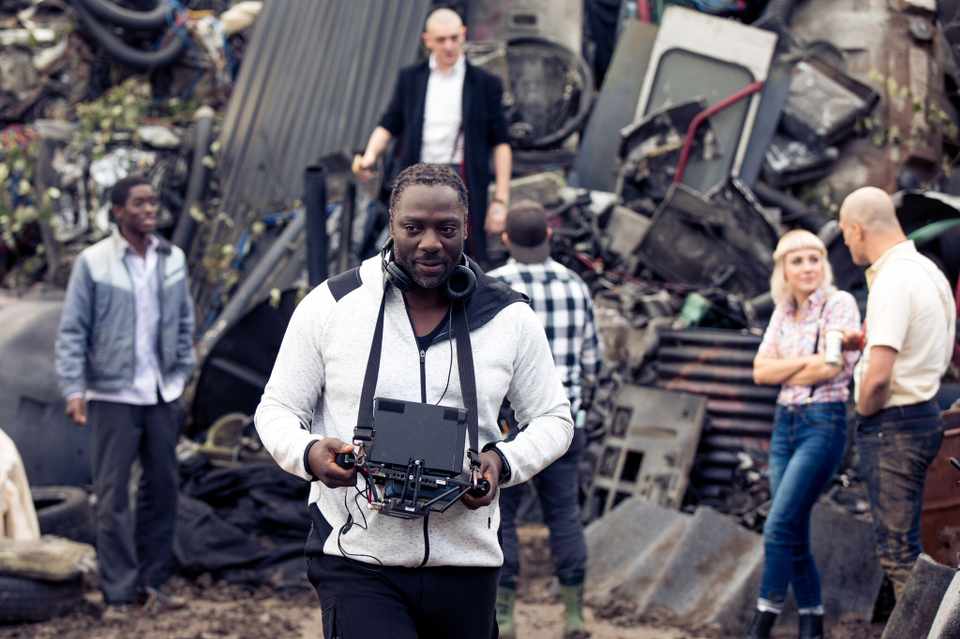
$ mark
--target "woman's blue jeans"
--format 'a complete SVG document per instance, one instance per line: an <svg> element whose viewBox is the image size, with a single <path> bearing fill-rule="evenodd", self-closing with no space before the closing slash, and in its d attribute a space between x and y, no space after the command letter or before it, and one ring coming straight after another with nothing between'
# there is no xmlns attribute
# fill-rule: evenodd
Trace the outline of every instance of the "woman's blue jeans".
<svg viewBox="0 0 960 639"><path fill-rule="evenodd" d="M810 522L812 508L842 461L846 440L846 407L842 402L826 402L791 406L777 405L770 449L770 474L772 506L764 528L765 559L760 598L774 604L782 604L786 599L788 587L792 584L798 609L815 608L822 605L819 574L810 548Z"/></svg>

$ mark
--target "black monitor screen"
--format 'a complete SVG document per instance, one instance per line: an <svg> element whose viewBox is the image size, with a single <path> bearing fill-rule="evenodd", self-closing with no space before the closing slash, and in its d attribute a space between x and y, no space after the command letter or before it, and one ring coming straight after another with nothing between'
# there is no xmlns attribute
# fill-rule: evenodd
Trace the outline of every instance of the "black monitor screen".
<svg viewBox="0 0 960 639"><path fill-rule="evenodd" d="M419 459L423 460L425 470L455 476L463 471L466 424L466 411L463 409L390 399L376 398L374 402L374 417L375 437L368 457L373 462L406 468L412 461Z"/></svg>

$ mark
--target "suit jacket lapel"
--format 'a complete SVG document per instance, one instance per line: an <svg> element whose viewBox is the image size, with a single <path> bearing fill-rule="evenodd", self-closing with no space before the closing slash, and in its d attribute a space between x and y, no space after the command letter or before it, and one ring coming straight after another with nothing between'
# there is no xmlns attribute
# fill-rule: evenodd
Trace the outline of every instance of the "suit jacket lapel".
<svg viewBox="0 0 960 639"><path fill-rule="evenodd" d="M462 99L462 112L461 129L463 134L464 154L464 160L470 148L470 128L469 124L473 113L476 89L476 71L470 63L466 63L465 68L464 85Z"/></svg>

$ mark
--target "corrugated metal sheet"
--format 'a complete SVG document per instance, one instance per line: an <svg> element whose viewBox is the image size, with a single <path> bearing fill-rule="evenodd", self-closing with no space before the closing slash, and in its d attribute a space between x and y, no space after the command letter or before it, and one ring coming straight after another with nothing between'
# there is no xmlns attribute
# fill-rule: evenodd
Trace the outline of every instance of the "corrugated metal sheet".
<svg viewBox="0 0 960 639"><path fill-rule="evenodd" d="M304 169L324 154L362 148L391 96L399 68L416 60L423 24L431 5L430 0L285 0L266 3L255 27L226 115L220 139L219 175L223 197L218 218L204 227L192 254L234 243L256 218L268 212L289 208L302 194ZM204 307L204 288L215 287L198 282L198 302Z"/></svg>
<svg viewBox="0 0 960 639"><path fill-rule="evenodd" d="M258 23L226 115L221 140L221 170L225 195L224 208L228 213L249 206L258 209L275 206L301 194L304 167L324 154L363 146L390 97L399 68L415 60L425 18L431 2L425 0L288 0L267 3Z"/></svg>
<svg viewBox="0 0 960 639"><path fill-rule="evenodd" d="M701 437L701 443L691 481L702 501L722 500L733 479L734 470L738 462L737 453L746 449L768 449L778 388L755 385L752 380L752 362L760 343L760 337L737 331L707 329L661 330L657 361L657 387L707 396L708 423Z"/></svg>

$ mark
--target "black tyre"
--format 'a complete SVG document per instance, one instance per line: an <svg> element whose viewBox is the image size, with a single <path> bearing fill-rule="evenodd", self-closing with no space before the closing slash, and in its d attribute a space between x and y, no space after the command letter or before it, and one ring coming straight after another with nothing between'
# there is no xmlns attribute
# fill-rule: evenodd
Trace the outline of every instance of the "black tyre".
<svg viewBox="0 0 960 639"><path fill-rule="evenodd" d="M65 614L83 599L83 582L80 576L63 582L46 581L8 575L0 575L0 624L8 624L41 621Z"/></svg>
<svg viewBox="0 0 960 639"><path fill-rule="evenodd" d="M83 489L64 486L52 486L50 487L35 487L31 489L33 500L38 517L41 534L57 535L74 541L95 544L95 523L88 495Z"/></svg>

